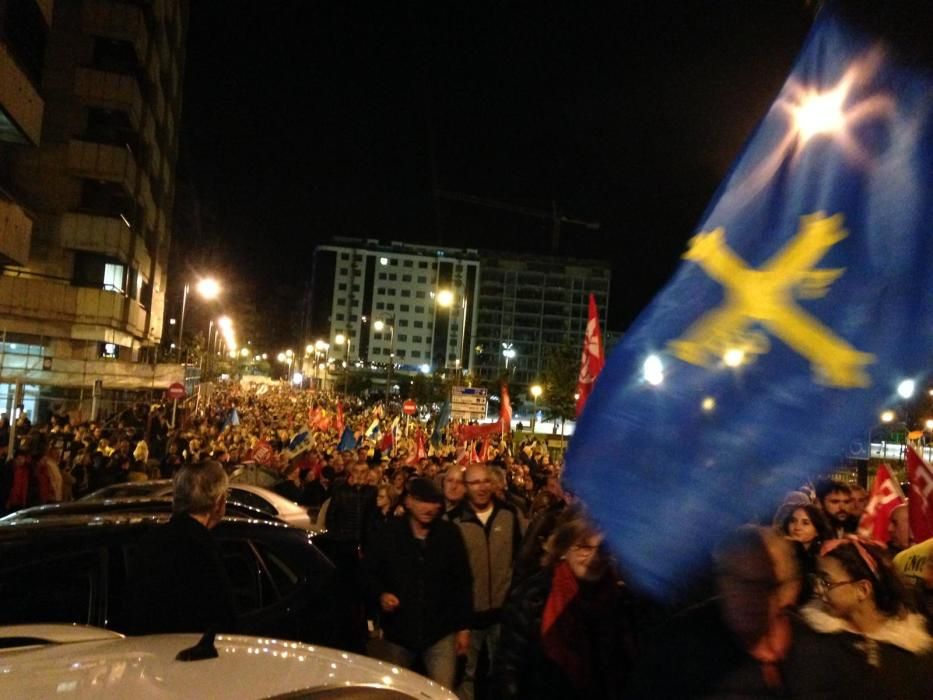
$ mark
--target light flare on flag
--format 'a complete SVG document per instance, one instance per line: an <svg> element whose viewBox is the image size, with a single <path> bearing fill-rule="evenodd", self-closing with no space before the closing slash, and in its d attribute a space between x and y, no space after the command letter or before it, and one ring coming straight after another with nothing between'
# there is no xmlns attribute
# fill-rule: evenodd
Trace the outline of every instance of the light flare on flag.
<svg viewBox="0 0 933 700"><path fill-rule="evenodd" d="M825 3L790 76L704 214L671 281L639 316L608 360L581 416L568 451L564 478L602 527L631 584L659 598L667 598L708 567L710 549L740 523L771 516L782 494L839 465L849 443L864 439L904 376L920 377L927 371L933 339L933 296L924 288L933 271L933 74L917 64L921 52L906 52L848 18L841 3ZM929 537L932 474L925 491L911 492L911 516ZM876 25L898 19L880 3L867 9Z"/></svg>

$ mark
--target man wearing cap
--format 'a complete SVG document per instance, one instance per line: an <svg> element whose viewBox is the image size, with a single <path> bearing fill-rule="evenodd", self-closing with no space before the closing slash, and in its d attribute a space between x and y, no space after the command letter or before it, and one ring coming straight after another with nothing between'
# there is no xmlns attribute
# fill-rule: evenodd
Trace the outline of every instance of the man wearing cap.
<svg viewBox="0 0 933 700"><path fill-rule="evenodd" d="M472 580L466 549L458 527L440 518L444 505L444 495L430 479L416 478L409 482L405 501L406 515L388 524L371 544L364 559L369 595L377 603L384 639L370 650L372 654L392 663L409 667L420 657L429 677L448 688L453 687L456 671L456 657L466 653L469 646L469 629L472 612Z"/></svg>

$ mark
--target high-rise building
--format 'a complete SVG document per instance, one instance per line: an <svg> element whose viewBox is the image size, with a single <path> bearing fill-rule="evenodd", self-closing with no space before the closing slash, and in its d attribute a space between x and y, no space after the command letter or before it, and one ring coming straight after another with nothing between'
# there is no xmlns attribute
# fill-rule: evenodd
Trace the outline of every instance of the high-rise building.
<svg viewBox="0 0 933 700"><path fill-rule="evenodd" d="M525 385L541 379L550 350L569 342L581 348L588 315L589 293L595 295L604 330L608 309L611 272L607 262L411 245L370 240L336 239L331 244L318 246L315 256L313 294L317 316L309 326L330 337L330 358L340 361L348 357L351 363L386 365L393 354L395 365L441 372L464 368L476 381L489 381L508 373L512 384Z"/></svg>
<svg viewBox="0 0 933 700"><path fill-rule="evenodd" d="M315 255L315 289L326 308L327 323L312 325L328 328L331 358L386 366L391 361L396 365L433 371L471 371L471 339L475 334L475 304L479 278L479 262L476 250L429 247L393 242L337 238L332 244L318 246ZM344 338L344 344L338 343L338 336Z"/></svg>
<svg viewBox="0 0 933 700"><path fill-rule="evenodd" d="M474 346L475 356L475 375L482 380L491 380L507 374L512 385L523 386L542 379L549 352L568 342L581 348L588 316L589 294L594 293L601 320L602 329L606 328L611 277L610 265L606 262L483 251L481 258L477 327Z"/></svg>
<svg viewBox="0 0 933 700"><path fill-rule="evenodd" d="M0 179L7 202L0 204L2 234L0 251L0 409L10 409L12 383L25 383L27 411L43 399L64 406L87 397L98 379L105 392L163 388L182 374L179 365L155 364L155 351L161 339L171 225L187 21L187 0L53 0L7 0L1 3L0 100L6 120L0 123L3 162Z"/></svg>

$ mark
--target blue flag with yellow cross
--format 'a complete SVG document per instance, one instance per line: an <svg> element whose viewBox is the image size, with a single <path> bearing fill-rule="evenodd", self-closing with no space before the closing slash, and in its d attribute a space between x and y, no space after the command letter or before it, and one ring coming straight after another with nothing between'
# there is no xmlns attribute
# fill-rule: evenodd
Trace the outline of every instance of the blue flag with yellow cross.
<svg viewBox="0 0 933 700"><path fill-rule="evenodd" d="M821 11L788 80L730 172L688 243L676 275L638 318L608 360L581 417L568 452L565 480L601 525L631 584L662 598L705 567L711 546L727 531L756 517L770 516L786 491L799 487L809 476L832 471L851 444L864 444L881 411L891 407L902 378L921 379L933 355L933 133L933 78L866 26L852 24L831 3Z"/></svg>

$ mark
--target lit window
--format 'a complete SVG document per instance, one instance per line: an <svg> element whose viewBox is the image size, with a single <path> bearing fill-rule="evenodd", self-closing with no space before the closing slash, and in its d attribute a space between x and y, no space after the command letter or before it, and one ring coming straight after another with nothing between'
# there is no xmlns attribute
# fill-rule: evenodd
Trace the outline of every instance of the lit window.
<svg viewBox="0 0 933 700"><path fill-rule="evenodd" d="M104 290L122 293L124 292L124 265L105 263L103 286Z"/></svg>

